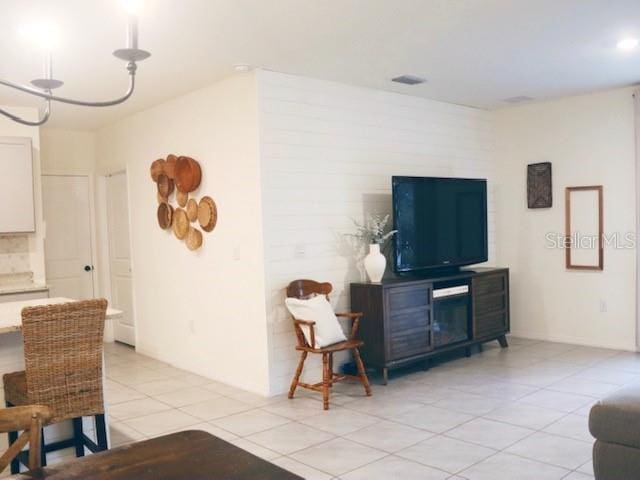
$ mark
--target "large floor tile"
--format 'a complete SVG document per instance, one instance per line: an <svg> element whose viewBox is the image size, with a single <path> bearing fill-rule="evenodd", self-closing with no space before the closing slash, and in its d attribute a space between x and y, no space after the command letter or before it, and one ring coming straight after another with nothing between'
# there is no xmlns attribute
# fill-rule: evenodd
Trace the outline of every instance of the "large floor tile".
<svg viewBox="0 0 640 480"><path fill-rule="evenodd" d="M337 407L300 420L300 423L337 435L345 435L371 425L380 421L380 418L355 411Z"/></svg>
<svg viewBox="0 0 640 480"><path fill-rule="evenodd" d="M147 395L152 396L185 388L189 386L189 384L177 378L168 378L144 383L136 384L133 388Z"/></svg>
<svg viewBox="0 0 640 480"><path fill-rule="evenodd" d="M452 395L434 403L433 406L456 411L472 415L483 415L497 408L505 403L505 400L501 399L468 393L459 393Z"/></svg>
<svg viewBox="0 0 640 480"><path fill-rule="evenodd" d="M547 389L563 392L589 396L596 398L600 398L619 388L618 386L603 382L581 378L573 376L559 381L548 386Z"/></svg>
<svg viewBox="0 0 640 480"><path fill-rule="evenodd" d="M503 449L532 434L533 430L517 426L481 418L477 418L446 432L447 436L468 442L496 449Z"/></svg>
<svg viewBox="0 0 640 480"><path fill-rule="evenodd" d="M310 398L300 397L289 400L289 399L262 407L266 411L295 420L306 418L322 412L322 404Z"/></svg>
<svg viewBox="0 0 640 480"><path fill-rule="evenodd" d="M211 421L212 424L240 436L245 436L260 432L275 427L288 423L292 420L259 409L255 409L224 417Z"/></svg>
<svg viewBox="0 0 640 480"><path fill-rule="evenodd" d="M109 409L109 415L118 420L124 420L138 417L162 411L171 409L171 407L159 401L146 397L139 399L125 402L110 406Z"/></svg>
<svg viewBox="0 0 640 480"><path fill-rule="evenodd" d="M544 389L533 393L524 397L519 400L522 402L569 413L589 403L593 402L593 398L586 396Z"/></svg>
<svg viewBox="0 0 640 480"><path fill-rule="evenodd" d="M179 408L184 412L206 421L212 420L230 415L252 409L252 407L239 401L224 397L217 397L213 399Z"/></svg>
<svg viewBox="0 0 640 480"><path fill-rule="evenodd" d="M414 462L401 458L393 456L389 456L377 461L364 466L342 475L340 478L344 480L387 480L391 479L414 480L443 480L448 478L449 474L439 470Z"/></svg>
<svg viewBox="0 0 640 480"><path fill-rule="evenodd" d="M239 438L229 440L229 442L244 450L257 456L265 460L271 461L282 456L280 453L262 446L254 443L244 438L237 437Z"/></svg>
<svg viewBox="0 0 640 480"><path fill-rule="evenodd" d="M517 456L503 453L498 453L461 472L459 475L468 480L559 480L565 477L570 471L562 468L538 462Z"/></svg>
<svg viewBox="0 0 640 480"><path fill-rule="evenodd" d="M124 423L147 436L154 436L165 433L189 428L200 423L200 420L178 410L173 409L137 418L126 420Z"/></svg>
<svg viewBox="0 0 640 480"><path fill-rule="evenodd" d="M156 395L152 397L173 407L177 408L199 403L222 396L219 394L198 386L188 386L188 387L169 392Z"/></svg>
<svg viewBox="0 0 640 480"><path fill-rule="evenodd" d="M591 458L592 448L592 443L585 442L540 432L521 440L504 451L532 459L572 470L576 469Z"/></svg>
<svg viewBox="0 0 640 480"><path fill-rule="evenodd" d="M433 436L434 434L421 429L414 428L407 425L389 421L382 421L380 422L346 435L345 438L386 452L394 453L413 445Z"/></svg>
<svg viewBox="0 0 640 480"><path fill-rule="evenodd" d="M370 397L365 397L361 400L348 403L345 407L354 410L371 415L385 418L389 418L423 407L422 403L410 400L394 394L395 395L386 395Z"/></svg>
<svg viewBox="0 0 640 480"><path fill-rule="evenodd" d="M254 443L278 452L284 455L288 455L292 453L326 441L335 437L325 432L297 423L290 423L248 436L247 439Z"/></svg>
<svg viewBox="0 0 640 480"><path fill-rule="evenodd" d="M475 418L470 415L458 412L430 406L424 406L391 418L391 420L406 424L407 425L427 430L434 433L441 433Z"/></svg>
<svg viewBox="0 0 640 480"><path fill-rule="evenodd" d="M288 471L298 475L307 480L330 480L334 477L327 473L315 469L286 456L282 456L270 462Z"/></svg>
<svg viewBox="0 0 640 480"><path fill-rule="evenodd" d="M121 422L109 422L110 446L112 448L142 440L146 437L141 433L129 426Z"/></svg>
<svg viewBox="0 0 640 480"><path fill-rule="evenodd" d="M375 461L388 455L386 453L340 438L332 440L297 452L291 456L296 460L322 471L338 476Z"/></svg>
<svg viewBox="0 0 640 480"><path fill-rule="evenodd" d="M456 473L496 453L496 451L492 449L468 443L458 440L442 436L437 436L426 440L418 444L397 453L396 455L416 461L451 473Z"/></svg>
<svg viewBox="0 0 640 480"><path fill-rule="evenodd" d="M583 416L574 414L569 414L544 428L545 432L566 437L573 438L573 439L592 443L594 439L589 431L588 424L588 419Z"/></svg>
<svg viewBox="0 0 640 480"><path fill-rule="evenodd" d="M484 416L486 418L515 425L536 430L542 429L563 417L567 414L560 411L519 402L514 402L502 406Z"/></svg>
<svg viewBox="0 0 640 480"><path fill-rule="evenodd" d="M530 386L500 381L487 383L476 387L470 392L481 395L498 398L504 400L516 400L532 393L537 390L537 387Z"/></svg>

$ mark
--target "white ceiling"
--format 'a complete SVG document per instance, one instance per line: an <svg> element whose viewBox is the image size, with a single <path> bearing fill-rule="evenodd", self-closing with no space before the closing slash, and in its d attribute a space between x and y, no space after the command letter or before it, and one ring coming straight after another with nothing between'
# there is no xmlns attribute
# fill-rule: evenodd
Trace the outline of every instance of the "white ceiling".
<svg viewBox="0 0 640 480"><path fill-rule="evenodd" d="M640 36L640 0L145 0L141 21L141 47L150 50L154 56L140 64L137 90L133 99L123 105L106 109L92 109L56 105L50 127L94 129L132 113L203 86L232 73L232 64L247 63L264 68L487 108L503 106L501 99L521 95L542 99L631 84L640 81L640 49L630 53L619 52L614 45L622 36ZM54 56L55 76L66 82L59 94L90 99L103 99L119 95L126 87L125 64L111 56L111 51L124 45L126 16L119 0L0 0L0 77L25 83L41 74L40 52L17 33L18 27L35 20L49 19L59 25L62 32L61 43ZM395 85L388 80L403 73L427 77L427 84L413 86ZM31 100L0 87L0 103L16 105L29 104Z"/></svg>

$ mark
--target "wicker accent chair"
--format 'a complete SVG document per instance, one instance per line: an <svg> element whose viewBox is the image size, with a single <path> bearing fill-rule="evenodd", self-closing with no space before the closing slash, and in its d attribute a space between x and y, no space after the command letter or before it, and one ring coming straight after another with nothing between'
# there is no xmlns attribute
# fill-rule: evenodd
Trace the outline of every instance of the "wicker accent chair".
<svg viewBox="0 0 640 480"><path fill-rule="evenodd" d="M372 395L370 385L358 349L365 343L356 337L362 313L335 313L337 317L349 318L353 320L351 331L347 340L320 348L313 348L306 340L301 327L303 325L309 327L312 344L314 337L314 323L306 320L293 318L294 328L298 343L295 349L301 351L301 357L290 387L288 398L292 399L298 386L323 393L323 409L328 411L330 389L334 383L347 379L360 381L363 385L367 397ZM288 298L307 298L312 295L325 295L328 301L333 286L329 283L321 283L311 280L300 279L290 283L285 291ZM309 353L321 354L323 363L323 381L313 384L308 384L299 381L304 367L304 363ZM333 370L333 353L346 350L351 350L358 370L358 376L336 374Z"/></svg>
<svg viewBox="0 0 640 480"><path fill-rule="evenodd" d="M28 457L28 467L30 471L40 467L41 458L40 453L42 425L51 419L51 414L49 408L41 405L29 405L4 409L0 409L0 433L5 433L13 431L22 430L23 432L17 440L8 449L5 453L0 456L0 475L3 472L13 459L20 455L22 450L28 443L30 446Z"/></svg>
<svg viewBox="0 0 640 480"><path fill-rule="evenodd" d="M25 371L10 373L3 376L6 403L8 407L35 404L47 406L52 413L47 425L71 419L73 424L73 438L47 444L42 434L42 464L46 466L46 453L75 446L77 456L84 456L86 446L92 453L108 449L104 411L103 384L103 338L107 301L102 298L68 303L25 308L22 312L22 330L24 345ZM95 419L97 444L83 433L82 419L92 415ZM17 431L9 432L9 445L17 440ZM18 473L19 464L17 458L12 463L12 473Z"/></svg>

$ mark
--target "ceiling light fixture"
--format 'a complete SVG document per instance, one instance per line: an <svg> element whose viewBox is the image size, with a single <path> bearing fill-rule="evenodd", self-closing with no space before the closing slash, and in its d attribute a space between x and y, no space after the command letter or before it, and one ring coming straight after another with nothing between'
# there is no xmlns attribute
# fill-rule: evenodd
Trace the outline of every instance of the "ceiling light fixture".
<svg viewBox="0 0 640 480"><path fill-rule="evenodd" d="M402 75L391 79L392 82L400 83L408 85L414 85L421 84L426 82L425 78L414 75Z"/></svg>
<svg viewBox="0 0 640 480"><path fill-rule="evenodd" d="M86 107L105 107L117 105L126 101L134 93L137 63L149 57L150 53L138 48L138 14L142 5L142 0L128 0L123 3L125 8L129 15L128 22L126 48L114 50L113 55L127 63L126 67L129 77L129 86L124 95L116 99L104 101L85 101L53 95L51 91L62 86L64 82L54 78L52 63L52 49L57 42L57 31L54 26L44 23L33 25L29 28L23 29L23 33L33 39L44 51L43 70L43 78L31 80L31 87L0 79L0 84L40 98L45 99L45 106L37 121L29 121L0 108L0 114L18 123L30 126L40 126L50 119L51 111L51 101Z"/></svg>
<svg viewBox="0 0 640 480"><path fill-rule="evenodd" d="M631 38L627 38L620 40L617 44L617 48L624 51L629 51L635 49L640 44L640 40L637 38L633 38L629 37Z"/></svg>

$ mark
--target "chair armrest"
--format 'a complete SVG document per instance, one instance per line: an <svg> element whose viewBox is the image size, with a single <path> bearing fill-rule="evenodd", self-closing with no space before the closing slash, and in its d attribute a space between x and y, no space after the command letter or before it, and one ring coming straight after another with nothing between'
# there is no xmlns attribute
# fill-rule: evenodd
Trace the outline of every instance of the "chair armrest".
<svg viewBox="0 0 640 480"><path fill-rule="evenodd" d="M293 320L295 329L299 332L298 338L300 346L304 346L304 342L308 344L300 327L305 326L309 328L310 336L311 341L309 346L312 348L315 348L315 329L314 327L316 323L315 321L302 320L293 318Z"/></svg>
<svg viewBox="0 0 640 480"><path fill-rule="evenodd" d="M30 405L24 406L12 407L0 409L0 433L14 431L29 430L33 418L39 419L42 424L48 422L51 417L50 409L46 406L40 405Z"/></svg>
<svg viewBox="0 0 640 480"><path fill-rule="evenodd" d="M355 339L359 327L359 323L363 315L363 312L341 312L334 314L338 317L350 318L353 320L352 327L349 337L350 341L351 340Z"/></svg>

